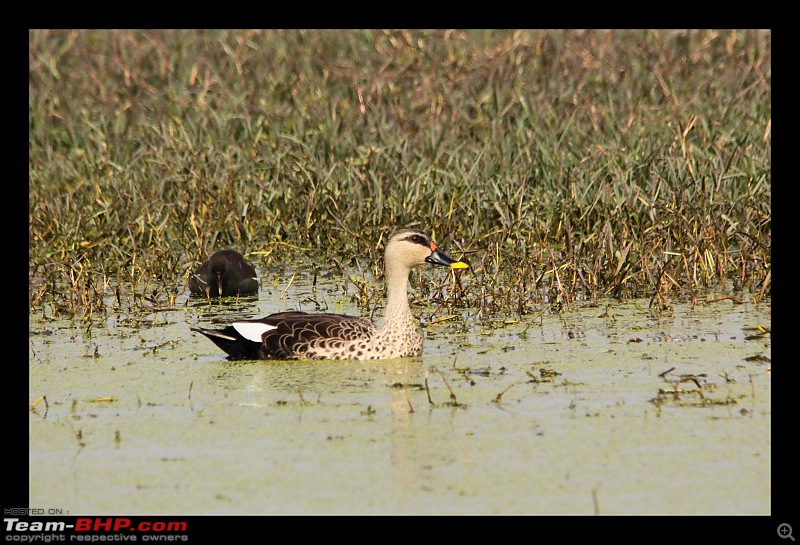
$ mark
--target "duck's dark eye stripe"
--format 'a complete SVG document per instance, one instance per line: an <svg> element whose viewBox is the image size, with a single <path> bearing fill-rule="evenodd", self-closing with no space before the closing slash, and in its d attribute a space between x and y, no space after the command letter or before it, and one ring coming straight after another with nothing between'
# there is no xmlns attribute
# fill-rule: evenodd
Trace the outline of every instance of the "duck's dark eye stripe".
<svg viewBox="0 0 800 545"><path fill-rule="evenodd" d="M410 242L422 245L427 245L427 243L424 237L418 234L413 234L406 238L406 240L410 241Z"/></svg>

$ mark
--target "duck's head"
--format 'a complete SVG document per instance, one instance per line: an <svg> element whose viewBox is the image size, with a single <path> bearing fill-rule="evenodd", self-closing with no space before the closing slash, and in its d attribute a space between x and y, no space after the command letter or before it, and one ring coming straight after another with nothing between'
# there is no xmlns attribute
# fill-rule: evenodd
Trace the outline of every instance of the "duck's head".
<svg viewBox="0 0 800 545"><path fill-rule="evenodd" d="M422 231L407 229L397 231L391 235L386 247L385 258L387 272L396 269L408 270L426 263L444 266L454 269L461 269L468 268L467 264L453 259L441 251L430 237Z"/></svg>

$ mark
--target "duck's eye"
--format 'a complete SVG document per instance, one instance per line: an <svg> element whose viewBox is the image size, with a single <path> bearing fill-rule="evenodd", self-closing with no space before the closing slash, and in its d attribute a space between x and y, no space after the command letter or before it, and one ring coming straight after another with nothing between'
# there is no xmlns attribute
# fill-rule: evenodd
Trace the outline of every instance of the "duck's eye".
<svg viewBox="0 0 800 545"><path fill-rule="evenodd" d="M410 240L414 243L424 245L425 243L424 239L422 236L418 235L413 235Z"/></svg>

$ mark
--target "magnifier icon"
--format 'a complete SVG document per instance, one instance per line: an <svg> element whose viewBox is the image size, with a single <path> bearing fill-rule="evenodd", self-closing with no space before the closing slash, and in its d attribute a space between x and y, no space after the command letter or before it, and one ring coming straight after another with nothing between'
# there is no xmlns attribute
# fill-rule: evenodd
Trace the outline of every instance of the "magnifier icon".
<svg viewBox="0 0 800 545"><path fill-rule="evenodd" d="M777 531L778 535L782 538L788 538L795 542L795 538L792 535L792 527L787 523L782 523L777 527Z"/></svg>

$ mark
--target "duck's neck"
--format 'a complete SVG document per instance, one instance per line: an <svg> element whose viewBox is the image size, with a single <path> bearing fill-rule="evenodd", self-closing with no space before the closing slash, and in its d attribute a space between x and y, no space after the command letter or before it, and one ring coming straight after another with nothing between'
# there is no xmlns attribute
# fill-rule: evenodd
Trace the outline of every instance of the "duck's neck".
<svg viewBox="0 0 800 545"><path fill-rule="evenodd" d="M387 299L385 314L384 327L389 324L395 322L405 322L409 321L413 322L414 318L409 305L407 292L408 280L410 269L406 268L386 271Z"/></svg>

